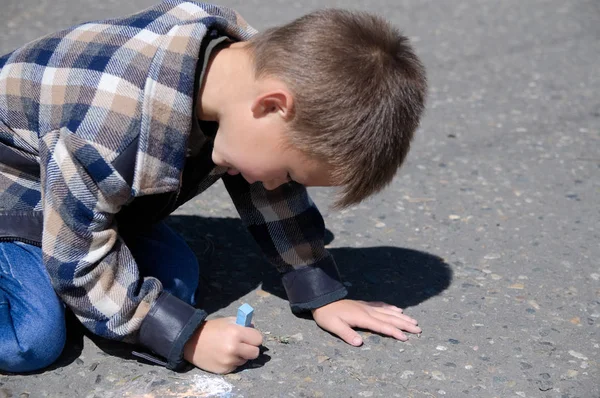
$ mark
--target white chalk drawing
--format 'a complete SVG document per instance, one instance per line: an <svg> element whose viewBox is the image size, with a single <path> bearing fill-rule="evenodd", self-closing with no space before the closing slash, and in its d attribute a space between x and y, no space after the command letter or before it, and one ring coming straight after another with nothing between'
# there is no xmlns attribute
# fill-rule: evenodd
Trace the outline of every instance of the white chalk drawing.
<svg viewBox="0 0 600 398"><path fill-rule="evenodd" d="M192 377L169 377L168 380L158 379L155 375L149 380L146 378L135 378L118 386L116 390L110 391L94 391L102 394L103 397L110 398L124 397L133 398L243 398L242 394L233 394L234 386L227 382L222 377L210 375L199 375L197 374Z"/></svg>

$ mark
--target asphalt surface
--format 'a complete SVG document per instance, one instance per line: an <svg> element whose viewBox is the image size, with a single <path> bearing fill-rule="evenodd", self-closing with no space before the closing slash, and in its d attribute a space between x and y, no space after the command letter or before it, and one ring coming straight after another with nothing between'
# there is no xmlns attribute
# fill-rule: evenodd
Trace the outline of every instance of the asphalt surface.
<svg viewBox="0 0 600 398"><path fill-rule="evenodd" d="M209 233L216 245L217 259L210 269L206 308L216 316L231 315L245 301L255 306L255 325L265 334L264 356L234 374L222 378L196 370L177 374L132 358L126 346L90 338L73 324L67 349L55 367L32 375L0 375L0 397L110 397L133 396L160 397L443 397L600 397L600 3L596 0L495 0L283 1L221 1L237 10L257 29L279 24L319 7L330 6L365 9L382 14L408 34L427 67L431 87L427 112L405 166L387 191L348 211L330 212L332 189L310 189L324 215L330 232L329 246L354 297L385 301L401 306L423 326L423 336L404 343L364 332L365 345L353 349L317 327L312 320L291 315L276 274L264 261L242 226L221 184L189 203L169 221L200 251L200 237ZM130 13L154 4L149 0L118 1L64 0L3 0L1 5L0 52L6 52L30 40L75 23Z"/></svg>

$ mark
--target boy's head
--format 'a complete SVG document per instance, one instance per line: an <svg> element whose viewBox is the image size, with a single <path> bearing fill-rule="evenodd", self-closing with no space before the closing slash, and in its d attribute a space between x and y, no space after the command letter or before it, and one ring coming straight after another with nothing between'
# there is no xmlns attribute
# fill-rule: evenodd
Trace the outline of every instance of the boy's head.
<svg viewBox="0 0 600 398"><path fill-rule="evenodd" d="M334 185L343 187L335 206L342 207L356 203L381 190L390 182L405 159L414 132L418 127L426 96L426 80L424 68L405 37L381 18L370 14L331 9L314 12L283 26L261 32L243 45L249 53L256 84L251 90L252 95L251 116L244 121L247 131L277 130L273 124L274 120L279 121L283 135L275 147L260 143L261 139L253 136L247 145L258 145L267 151L262 153L262 161L279 163L293 160L294 166L283 165L295 180L308 185ZM269 190L284 182L288 176L281 171L249 179L251 164L244 168L237 160L247 155L240 153L245 148L239 147L237 152L230 152L227 165L231 166L232 174L241 171L248 180L261 180ZM218 137L214 144L217 152L228 144L218 143Z"/></svg>

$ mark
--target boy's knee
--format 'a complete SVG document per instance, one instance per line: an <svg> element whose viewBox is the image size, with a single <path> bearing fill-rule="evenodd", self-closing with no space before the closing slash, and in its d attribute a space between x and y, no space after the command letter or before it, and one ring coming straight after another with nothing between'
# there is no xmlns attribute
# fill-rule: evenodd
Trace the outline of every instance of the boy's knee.
<svg viewBox="0 0 600 398"><path fill-rule="evenodd" d="M9 335L1 332L4 341L0 345L0 370L13 373L29 372L42 369L54 363L60 356L64 348L66 340L66 329L63 311L54 311L53 314L39 314L36 324L9 325L13 332Z"/></svg>

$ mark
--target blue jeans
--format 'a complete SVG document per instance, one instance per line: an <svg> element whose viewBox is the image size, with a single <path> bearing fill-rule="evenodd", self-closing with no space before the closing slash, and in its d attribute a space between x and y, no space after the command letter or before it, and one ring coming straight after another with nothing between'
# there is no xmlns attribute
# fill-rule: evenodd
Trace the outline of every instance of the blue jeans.
<svg viewBox="0 0 600 398"><path fill-rule="evenodd" d="M42 263L41 248L20 242L0 242L0 370L10 372L28 372L44 368L56 361L63 351L66 337L65 314L64 305L54 291L48 274ZM121 235L137 261L141 276L153 276L160 280L165 290L192 305L196 305L196 292L199 282L199 265L194 253L180 236L162 222L146 230Z"/></svg>

